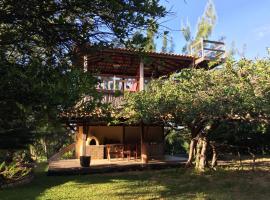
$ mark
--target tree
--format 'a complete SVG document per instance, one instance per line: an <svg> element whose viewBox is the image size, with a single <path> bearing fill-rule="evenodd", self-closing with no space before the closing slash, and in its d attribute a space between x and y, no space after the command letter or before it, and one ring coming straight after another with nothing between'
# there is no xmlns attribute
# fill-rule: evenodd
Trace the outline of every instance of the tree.
<svg viewBox="0 0 270 200"><path fill-rule="evenodd" d="M96 79L88 74L83 73L79 66L74 66L76 48L90 43L94 49L103 46L110 46L115 40L132 47L134 43L133 38L134 33L139 30L144 30L151 26L156 27L155 19L162 17L166 14L165 9L159 5L159 0L147 1L136 0L120 1L116 0L110 1L99 0L87 1L35 1L31 0L13 1L4 0L0 4L0 62L1 78L0 91L1 95L0 104L1 116L0 125L1 148L21 148L26 146L32 139L31 135L35 134L40 129L51 126L56 127L56 122L60 123L59 114L73 106L82 98L86 96L91 97L84 109L91 111L98 102L100 98L95 89ZM10 138L9 146L3 146L5 142L1 138Z"/></svg>
<svg viewBox="0 0 270 200"><path fill-rule="evenodd" d="M174 128L182 126L189 130L191 139L190 144L189 158L187 164L190 165L195 157L196 157L195 167L203 172L206 166L207 154L209 143L213 151L213 165L215 165L217 159L215 144L208 141L210 137L223 122L244 122L248 123L256 121L261 122L269 121L269 99L270 84L264 84L270 81L269 70L270 60L263 60L254 62L245 60L237 61L228 60L224 68L217 70L187 69L173 75L167 80L162 79L154 80L150 85L148 91L144 91L127 97L125 109L129 114L128 118L135 121L142 120L146 123L162 123L167 126ZM196 148L196 155L194 154Z"/></svg>
<svg viewBox="0 0 270 200"><path fill-rule="evenodd" d="M182 48L183 53L188 53L190 47L198 42L203 38L203 39L207 39L212 33L215 26L217 17L214 3L212 0L208 0L203 14L198 20L198 22L196 32L194 37L192 37L191 28L189 23L187 20L187 23L182 25L181 29L185 40L186 40L186 45Z"/></svg>
<svg viewBox="0 0 270 200"><path fill-rule="evenodd" d="M174 53L175 49L175 45L172 35L170 38L170 48L169 53Z"/></svg>
<svg viewBox="0 0 270 200"><path fill-rule="evenodd" d="M153 19L152 18L151 23L146 32L146 42L144 50L147 51L155 51L156 49L156 45L154 39L155 39L155 35L157 31L157 27L156 24L155 24Z"/></svg>
<svg viewBox="0 0 270 200"><path fill-rule="evenodd" d="M168 31L164 31L163 36L163 40L161 52L166 53L168 50Z"/></svg>

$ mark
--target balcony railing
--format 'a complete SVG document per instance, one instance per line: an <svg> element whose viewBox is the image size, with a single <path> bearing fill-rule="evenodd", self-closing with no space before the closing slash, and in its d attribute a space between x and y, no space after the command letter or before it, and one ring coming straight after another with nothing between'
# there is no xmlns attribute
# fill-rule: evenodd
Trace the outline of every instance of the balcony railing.
<svg viewBox="0 0 270 200"><path fill-rule="evenodd" d="M125 91L130 91L134 92L138 90L139 82L134 78L125 78L127 79L116 77L98 77L99 81L99 83L97 87L98 90L103 91L120 91L124 92Z"/></svg>
<svg viewBox="0 0 270 200"><path fill-rule="evenodd" d="M190 47L190 51L191 55L195 56L196 58L197 63L205 60L209 61L213 61L223 59L225 58L225 42L206 40L203 39L198 42L194 44Z"/></svg>
<svg viewBox="0 0 270 200"><path fill-rule="evenodd" d="M114 91L104 90L100 90L101 93L102 91L103 96L102 103L109 103L113 105L111 106L117 107L121 105L123 101L124 97L124 94L122 92L118 91L119 92Z"/></svg>

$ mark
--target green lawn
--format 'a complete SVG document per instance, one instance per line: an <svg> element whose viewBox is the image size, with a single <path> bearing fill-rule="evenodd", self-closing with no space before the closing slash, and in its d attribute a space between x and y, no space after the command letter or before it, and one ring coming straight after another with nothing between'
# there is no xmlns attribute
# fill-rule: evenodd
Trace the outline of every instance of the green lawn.
<svg viewBox="0 0 270 200"><path fill-rule="evenodd" d="M217 172L210 172L200 175L188 169L173 169L157 171L132 172L126 173L108 174L73 176L63 176L49 177L45 175L44 171L41 167L37 170L35 179L32 183L24 186L11 189L0 190L0 200L25 199L72 199L76 200L87 199L174 199L254 199L270 199L270 174L268 170L252 172L253 171L221 170Z"/></svg>

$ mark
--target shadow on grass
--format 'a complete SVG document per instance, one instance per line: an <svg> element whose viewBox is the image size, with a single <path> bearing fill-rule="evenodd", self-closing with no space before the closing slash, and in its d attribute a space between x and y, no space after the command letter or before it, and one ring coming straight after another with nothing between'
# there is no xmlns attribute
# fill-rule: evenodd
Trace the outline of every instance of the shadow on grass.
<svg viewBox="0 0 270 200"><path fill-rule="evenodd" d="M216 172L207 172L203 174L199 174L189 169L174 169L155 171L155 170L139 172L131 172L107 174L67 176L46 176L43 169L47 166L43 164L36 169L36 176L34 181L30 184L20 187L7 189L0 191L0 195L1 199L136 199L140 198L145 199L158 199L162 198L171 199L255 199L267 199L270 195L269 187L270 176L268 171L259 171L253 172L249 170L243 171L221 169Z"/></svg>

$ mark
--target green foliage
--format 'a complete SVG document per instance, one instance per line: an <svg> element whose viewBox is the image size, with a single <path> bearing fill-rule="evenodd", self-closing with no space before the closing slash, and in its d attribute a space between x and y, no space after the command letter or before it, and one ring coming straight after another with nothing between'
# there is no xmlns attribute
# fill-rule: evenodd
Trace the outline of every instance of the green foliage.
<svg viewBox="0 0 270 200"><path fill-rule="evenodd" d="M168 31L165 31L163 34L163 40L162 47L161 51L164 53L166 53L168 50Z"/></svg>
<svg viewBox="0 0 270 200"><path fill-rule="evenodd" d="M24 177L30 173L32 169L30 168L18 166L16 163L12 163L8 165L7 165L4 163L1 164L2 171L1 169L0 175L1 175L8 181L13 181L18 180Z"/></svg>
<svg viewBox="0 0 270 200"><path fill-rule="evenodd" d="M153 21L155 20L151 20L151 23L148 29L147 28L146 37L147 40L144 48L145 51L155 51L156 49L156 45L154 41L155 37L155 35L157 32L157 27L155 22Z"/></svg>
<svg viewBox="0 0 270 200"><path fill-rule="evenodd" d="M97 80L81 70L82 66L75 66L78 48L90 43L94 47L114 45L115 41L130 47L137 45L145 39L142 35L133 37L136 32L149 28L153 29L158 27L155 19L162 17L166 14L165 8L159 5L159 0L146 1L136 0L121 1L116 0L110 1L101 0L85 1L42 1L24 0L19 2L5 0L0 3L0 72L1 76L0 85L0 149L16 149L27 148L29 143L36 144L37 149L44 143L63 143L67 142L61 139L63 131L60 126L61 122L59 116L62 112L72 109L80 99L86 100L81 102L80 111L91 112L98 103L100 107L100 97L95 88Z"/></svg>
<svg viewBox="0 0 270 200"><path fill-rule="evenodd" d="M65 153L61 156L61 159L75 159L75 151L69 151Z"/></svg>
<svg viewBox="0 0 270 200"><path fill-rule="evenodd" d="M28 175L32 170L32 168L31 167L27 167L17 163L18 162L13 162L8 164L4 162L3 161L0 165L0 175L2 179L2 184L8 182L10 182L14 181L19 180ZM0 186L1 184L1 179L0 181Z"/></svg>
<svg viewBox="0 0 270 200"><path fill-rule="evenodd" d="M37 137L41 134L50 130L41 130L49 126L52 132L57 132L57 126L59 126L59 113L75 105L77 101L85 95L90 95L93 97L91 102L88 102L88 109L93 109L99 99L99 96L96 91L95 86L96 80L92 77L83 73L79 70L74 69L66 71L59 68L55 68L43 65L39 63L34 62L24 67L15 64L12 66L2 66L0 70L2 75L0 90L2 94L0 104L0 112L1 116L0 123L0 127L1 149L16 148L25 148L29 143L33 143L33 136Z"/></svg>
<svg viewBox="0 0 270 200"><path fill-rule="evenodd" d="M170 132L166 135L165 140L165 152L170 155L185 154L187 154L189 145L187 141L188 141L189 138L187 133L182 133L187 130L182 129L184 130L170 130Z"/></svg>
<svg viewBox="0 0 270 200"><path fill-rule="evenodd" d="M203 38L204 39L208 39L211 35L215 26L216 22L217 16L214 3L212 0L208 0L203 14L198 20L196 31L194 37L192 36L191 27L188 21L187 20L186 24L182 24L181 30L185 40L186 40L186 45L183 47L182 52L184 53L188 53L190 47L198 42Z"/></svg>
<svg viewBox="0 0 270 200"><path fill-rule="evenodd" d="M214 70L194 69L185 69L178 73L174 74L168 79L161 78L150 83L147 91L127 95L124 111L129 114L129 121L137 122L142 121L146 123L161 123L169 127L175 128L182 126L190 131L191 138L195 138L203 136L212 138L210 136L223 122L248 123L252 123L265 124L269 123L270 117L270 70L269 72L270 60L263 60L251 61L243 59L237 62L232 60L228 60L223 68ZM230 134L226 132L225 135L220 134L221 138L224 142ZM245 136L246 139L251 136L246 131L241 131ZM253 132L260 134L259 130ZM235 133L240 131L233 131Z"/></svg>
<svg viewBox="0 0 270 200"><path fill-rule="evenodd" d="M199 41L201 38L206 39L210 36L216 23L216 18L217 18L216 14L215 7L213 0L208 0L203 16L198 20L197 31L195 38L195 42Z"/></svg>
<svg viewBox="0 0 270 200"><path fill-rule="evenodd" d="M214 141L219 145L222 150L223 148L225 152L231 152L235 153L239 152L247 154L251 151L257 155L260 154L269 154L270 152L269 144L270 138L270 132L269 125L267 124L255 122L243 122L239 121L229 122L223 121L218 128L209 134L209 140Z"/></svg>
<svg viewBox="0 0 270 200"><path fill-rule="evenodd" d="M172 35L170 38L170 46L169 53L174 53L175 49L175 45Z"/></svg>

